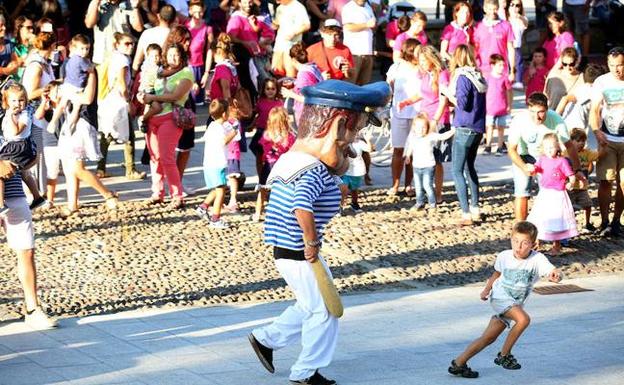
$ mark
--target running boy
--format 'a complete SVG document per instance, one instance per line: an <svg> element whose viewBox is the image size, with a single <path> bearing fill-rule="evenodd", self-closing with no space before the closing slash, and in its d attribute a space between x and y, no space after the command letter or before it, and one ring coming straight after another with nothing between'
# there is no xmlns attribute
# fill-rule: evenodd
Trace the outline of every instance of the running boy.
<svg viewBox="0 0 624 385"><path fill-rule="evenodd" d="M481 336L470 344L465 351L452 361L447 371L451 374L467 378L478 378L478 373L467 366L467 361L495 341L506 328L511 326L511 321L515 322L494 362L506 369L516 370L522 367L510 352L518 339L529 325L530 321L529 315L524 311L524 304L534 285L541 277L548 276L549 281L558 282L563 278L561 272L553 266L543 254L533 250L536 244L538 230L532 223L525 221L520 221L513 226L511 241L512 249L504 251L498 254L494 265L495 271L488 280L486 286L480 296L483 301L489 299L494 312L489 324Z"/></svg>
<svg viewBox="0 0 624 385"><path fill-rule="evenodd" d="M236 130L231 129L231 126L224 124L228 119L228 102L223 99L213 99L209 106L209 113L213 120L209 125L204 135L205 144L203 166L205 183L207 188L212 190L208 195L200 206L195 210L201 217L209 220L210 227L223 229L228 227L227 223L222 220L220 216L226 189L227 145L240 133ZM213 203L212 214L209 215L209 205Z"/></svg>

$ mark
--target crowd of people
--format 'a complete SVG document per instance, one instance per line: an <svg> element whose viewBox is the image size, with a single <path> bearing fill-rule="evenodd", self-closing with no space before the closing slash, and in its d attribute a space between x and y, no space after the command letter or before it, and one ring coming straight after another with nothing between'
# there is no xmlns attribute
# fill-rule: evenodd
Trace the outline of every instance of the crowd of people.
<svg viewBox="0 0 624 385"><path fill-rule="evenodd" d="M169 191L168 210L182 209L191 190L182 183L194 144L197 109L208 109L203 164L206 187L212 191L195 211L213 228L228 228L220 213L240 211L236 195L245 179L240 167L242 153L253 152L259 182L258 197L251 220L260 222L270 189L267 182L274 164L295 144L296 132L304 121L305 88L331 79L364 85L381 76L392 88L391 106L392 182L387 195L396 196L401 192L401 176L405 173L403 194L415 198L414 210L434 210L442 201L443 163L450 162L459 206L458 225L470 226L482 220L476 156L508 156L513 164L515 220L535 223L539 240L553 242L551 254L561 253L561 243L578 234L574 209L584 209L586 216L582 231L593 232L588 176L596 168L601 235L621 235L620 219L624 205L624 49L620 47L589 56L588 16L590 1L565 0L561 13L551 0L536 0L536 26L543 40L527 55L523 37L530 24L520 0L444 1L446 22L438 43L431 38L426 14L410 6L399 16L375 0L280 0L277 4L261 0L167 0L90 0L70 8L63 0L0 1L0 79L2 83L2 142L0 149L0 210L9 246L18 253L19 275L25 294L26 321L37 328L55 325L44 313L37 298L31 210L53 207L61 168L65 176L68 200L62 215L71 217L79 211L80 186L87 184L100 193L108 209L115 210L120 203L117 193L106 187L108 149L112 143L123 143L125 176L130 182L148 176L135 165L136 130L145 133L146 150L141 159L149 168L152 189L145 205L163 204ZM358 137L351 147L354 157L340 184L344 202L357 214L363 210L357 195L363 183L372 184L369 174L371 147L367 137ZM526 108L511 118L513 91L525 91ZM613 23L608 13L603 0L592 3L604 23ZM530 213L528 203L536 179L540 191ZM598 148L586 148L590 136L596 137ZM609 219L614 183L616 192L613 216ZM98 162L95 173L86 168L87 162ZM22 180L33 200L27 202ZM460 368L468 358L457 359ZM246 133L254 134L248 145Z"/></svg>

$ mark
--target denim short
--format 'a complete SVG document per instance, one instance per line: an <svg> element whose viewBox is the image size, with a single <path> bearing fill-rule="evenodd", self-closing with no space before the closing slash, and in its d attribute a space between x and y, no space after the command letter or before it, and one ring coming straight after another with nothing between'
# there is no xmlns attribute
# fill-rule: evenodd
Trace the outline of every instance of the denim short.
<svg viewBox="0 0 624 385"><path fill-rule="evenodd" d="M227 182L226 181L226 168L204 168L204 178L207 189L212 189L218 187L225 186Z"/></svg>
<svg viewBox="0 0 624 385"><path fill-rule="evenodd" d="M357 176L343 175L341 178L344 183L346 184L350 191L355 191L359 190L363 180L363 176Z"/></svg>
<svg viewBox="0 0 624 385"><path fill-rule="evenodd" d="M486 115L486 126L505 127L509 127L509 123L511 118L511 115L507 114L505 115L500 115L494 116L490 115Z"/></svg>
<svg viewBox="0 0 624 385"><path fill-rule="evenodd" d="M514 196L517 198L526 197L530 197L534 188L535 181L536 177L531 176L527 176L519 167L512 163L513 180L514 184ZM529 155L521 155L521 157L525 163L535 163L535 159Z"/></svg>

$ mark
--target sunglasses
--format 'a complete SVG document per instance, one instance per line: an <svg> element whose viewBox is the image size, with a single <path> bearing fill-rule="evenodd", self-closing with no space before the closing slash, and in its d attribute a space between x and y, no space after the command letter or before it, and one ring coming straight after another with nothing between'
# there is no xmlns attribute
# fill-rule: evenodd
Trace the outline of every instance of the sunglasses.
<svg viewBox="0 0 624 385"><path fill-rule="evenodd" d="M575 63L573 62L568 63L564 62L562 62L562 66L565 67L574 67L575 65Z"/></svg>
<svg viewBox="0 0 624 385"><path fill-rule="evenodd" d="M29 30L34 30L34 26L30 25L25 25L21 27Z"/></svg>
<svg viewBox="0 0 624 385"><path fill-rule="evenodd" d="M124 42L123 44L126 46L133 46L134 44L134 42Z"/></svg>
<svg viewBox="0 0 624 385"><path fill-rule="evenodd" d="M512 3L509 5L515 7L519 8L523 5L520 3Z"/></svg>

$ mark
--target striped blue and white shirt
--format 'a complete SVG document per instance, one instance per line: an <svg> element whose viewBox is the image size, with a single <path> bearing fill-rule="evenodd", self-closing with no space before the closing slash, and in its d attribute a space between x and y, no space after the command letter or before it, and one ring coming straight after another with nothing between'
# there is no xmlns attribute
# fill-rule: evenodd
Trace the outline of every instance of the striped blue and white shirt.
<svg viewBox="0 0 624 385"><path fill-rule="evenodd" d="M23 188L21 174L17 171L14 176L9 179L5 181L4 189L5 199L12 198L24 198L25 194Z"/></svg>
<svg viewBox="0 0 624 385"><path fill-rule="evenodd" d="M289 179L274 178L271 187L271 191L267 209L265 224L265 242L270 245L291 250L303 250L305 246L303 238L303 232L298 223L294 213L298 209L308 211L314 214L316 228L319 240L322 240L324 228L327 224L338 211L341 199L341 194L335 179L323 164L316 161L299 173L294 173L294 177ZM287 153L277 161L297 161L304 155L299 153Z"/></svg>

